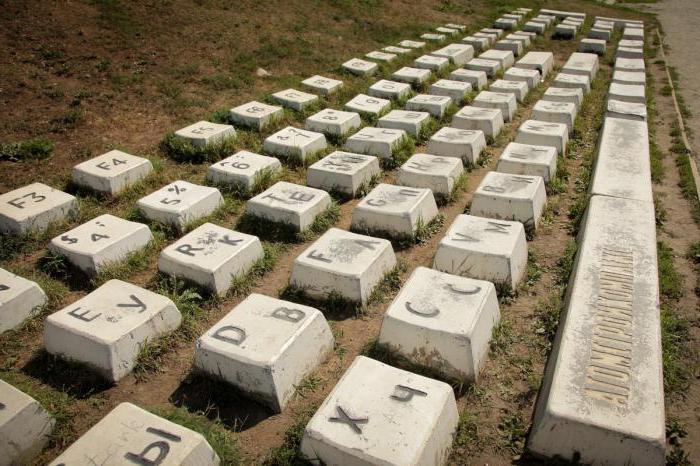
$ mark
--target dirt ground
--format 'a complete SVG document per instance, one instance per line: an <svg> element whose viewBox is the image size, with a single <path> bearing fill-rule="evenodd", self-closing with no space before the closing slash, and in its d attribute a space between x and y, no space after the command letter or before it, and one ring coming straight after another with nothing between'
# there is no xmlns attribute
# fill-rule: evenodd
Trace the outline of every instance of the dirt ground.
<svg viewBox="0 0 700 466"><path fill-rule="evenodd" d="M64 2L0 1L0 100L5 110L0 113L0 144L39 136L48 137L57 144L51 159L18 163L0 160L0 194L35 180L70 190L70 168L77 163L115 147L156 160L164 167L143 186L116 199L106 199L77 191L85 211L83 221L98 211L128 216L136 199L177 178L203 184L206 165L176 163L161 154L158 144L166 133L225 108L265 96L272 91L298 85L299 80L318 73L343 79L350 90L363 89L373 81L343 75L337 67L347 59L417 35L447 21L483 28L495 14L521 6L563 8L599 15L638 18L642 16L583 1L530 2L425 0L241 1L232 9L228 2L213 0L123 3L115 0ZM285 244L272 269L255 281L243 296L197 301L198 312L192 333L175 338L156 360L156 370L128 376L113 387L49 359L41 351L41 319L0 339L0 376L42 400L59 418L58 432L35 464L47 463L120 402L129 401L150 409L172 409L175 405L220 421L245 464L295 464L293 435L297 427L326 396L357 354L367 354L379 331L383 314L397 290L393 287L360 317L323 308L336 337L336 348L325 363L308 379L284 413L275 415L227 387L190 374L196 336L214 324L251 291L276 296L286 287L293 261L311 242ZM570 156L563 160L567 172L559 193L549 193L547 216L530 244L528 281L515 296L501 301L502 322L478 384L455 388L462 418L451 464L534 464L523 451L556 320L566 276L560 276L576 231L569 214L586 190L586 172L597 141L602 104L611 72L610 56L601 59L600 76L584 110ZM672 156L663 158L666 176L656 188L669 215L659 235L673 247L685 292L676 307L692 320L698 307L693 266L683 256L700 235L678 186L678 175ZM402 284L417 265L430 266L439 241L456 216L467 210L474 191L487 172L494 169L499 155L557 71L519 107L516 117L488 150L488 162L468 173L466 185L454 202L440 209L445 222L428 240L396 253L406 268L399 275ZM24 272L52 287L52 303L45 313L54 312L88 293L92 286L74 275L54 275L38 266L50 237L38 239L11 257L0 257L0 266ZM684 447L694 463L700 463L700 398L698 380L693 380L686 393L670 397L667 411L690 431ZM161 292L157 274L157 251L152 251L141 266L125 274L128 281ZM669 148L670 99L657 95L660 146ZM533 48L553 51L559 68L579 41L553 41L548 37ZM233 228L242 213L242 200L226 196L233 208L216 222ZM336 227L348 229L355 200L342 203ZM304 182L305 170L301 168L286 171L288 179ZM657 92L663 86L661 68L653 67ZM300 127L305 116L295 114L289 123ZM671 55L677 61L680 48L671 43ZM271 73L269 77L256 76L258 66ZM391 182L395 173L386 171L383 181ZM249 141L258 150L261 138L257 136ZM176 239L165 234L163 245Z"/></svg>
<svg viewBox="0 0 700 466"><path fill-rule="evenodd" d="M700 60L697 59L698 55L697 45L700 41L700 30L697 25L700 20L700 2L693 0L664 0L657 3L639 5L642 9L656 13L665 33L665 42L670 48L668 59L669 64L677 69L680 75L680 84L683 97L693 116L686 121L694 136L700 135ZM696 151L696 160L698 160Z"/></svg>

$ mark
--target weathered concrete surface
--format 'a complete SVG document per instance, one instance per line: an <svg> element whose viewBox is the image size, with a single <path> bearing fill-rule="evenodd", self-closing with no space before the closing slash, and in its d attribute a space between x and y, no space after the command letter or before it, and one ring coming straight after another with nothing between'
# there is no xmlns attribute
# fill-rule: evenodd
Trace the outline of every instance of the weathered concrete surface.
<svg viewBox="0 0 700 466"><path fill-rule="evenodd" d="M319 408L306 427L301 445L302 454L314 465L343 466L395 465L442 466L447 460L458 421L458 412L452 388L447 384L381 363L363 356L358 356Z"/></svg>
<svg viewBox="0 0 700 466"><path fill-rule="evenodd" d="M550 458L556 456L586 464L615 465L619 464L664 465L665 426L655 221L652 203L602 196L593 196L590 201L572 277L568 288L566 304L538 400L528 446L532 452Z"/></svg>

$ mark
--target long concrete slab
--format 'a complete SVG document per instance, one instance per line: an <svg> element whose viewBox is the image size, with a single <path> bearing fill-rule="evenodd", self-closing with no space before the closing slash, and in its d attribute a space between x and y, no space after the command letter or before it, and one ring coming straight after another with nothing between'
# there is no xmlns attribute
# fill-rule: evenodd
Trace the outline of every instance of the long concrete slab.
<svg viewBox="0 0 700 466"><path fill-rule="evenodd" d="M646 122L617 118L606 118L602 129L590 191L592 195L603 195L649 202L653 201L651 185L649 153L649 136Z"/></svg>
<svg viewBox="0 0 700 466"><path fill-rule="evenodd" d="M653 203L603 196L593 196L590 202L563 314L538 401L528 445L533 454L550 458L558 457L586 464L611 465L615 464L664 465L665 425L655 222Z"/></svg>

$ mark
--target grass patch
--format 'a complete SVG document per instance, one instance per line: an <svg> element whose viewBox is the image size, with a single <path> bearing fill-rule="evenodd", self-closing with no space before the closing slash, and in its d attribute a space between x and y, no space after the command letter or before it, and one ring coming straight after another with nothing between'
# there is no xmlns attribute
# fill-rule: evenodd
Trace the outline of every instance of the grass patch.
<svg viewBox="0 0 700 466"><path fill-rule="evenodd" d="M309 305L322 311L326 316L330 316L334 319L357 318L367 314L371 306L382 303L399 291L402 284L402 277L408 269L407 264L400 260L393 269L385 274L383 278L376 286L365 304L347 299L336 292L332 292L320 298L310 296L303 288L290 284L280 291L279 296L282 299Z"/></svg>
<svg viewBox="0 0 700 466"><path fill-rule="evenodd" d="M177 136L173 133L169 133L165 137L160 145L162 151L171 158L179 162L198 163L208 163L215 162L232 154L236 147L236 137L231 137L203 146L195 146L189 141Z"/></svg>
<svg viewBox="0 0 700 466"><path fill-rule="evenodd" d="M391 158L381 158L380 161L383 170L389 171L403 165L413 154L415 150L415 143L413 139L407 136L404 136L393 150L393 154Z"/></svg>
<svg viewBox="0 0 700 466"><path fill-rule="evenodd" d="M232 432L227 429L218 419L214 420L209 419L204 412L197 412L193 413L182 407L170 408L156 408L152 409L153 413L170 421L197 432L204 436L204 437L218 455L222 466L225 465L229 466L242 464L242 461L237 442Z"/></svg>
<svg viewBox="0 0 700 466"><path fill-rule="evenodd" d="M54 149L55 145L51 140L40 137L19 142L3 144L0 145L0 160L18 161L31 160L42 160L48 158Z"/></svg>
<svg viewBox="0 0 700 466"><path fill-rule="evenodd" d="M316 217L313 223L306 229L300 232L291 224L273 221L265 218L246 213L241 216L235 227L236 230L257 236L273 242L296 243L306 242L319 236L335 224L340 219L340 208L337 202L332 201L328 208Z"/></svg>
<svg viewBox="0 0 700 466"><path fill-rule="evenodd" d="M662 241L657 241L658 264L659 282L660 292L663 297L673 300L679 300L683 295L683 281L682 277L675 267L674 264L673 250L668 245Z"/></svg>
<svg viewBox="0 0 700 466"><path fill-rule="evenodd" d="M422 357L415 354L410 358L401 354L389 345L380 343L376 338L368 342L361 351L361 354L389 365L403 369L415 374L443 381L451 385L454 390L459 394L463 392L465 385L464 381L454 377L446 376L445 371L450 369L449 365L430 355L426 355L422 356L426 361L421 361L417 358ZM438 363L441 367L434 367Z"/></svg>
<svg viewBox="0 0 700 466"><path fill-rule="evenodd" d="M661 309L661 327L664 388L667 395L681 395L685 393L690 383L692 364L688 365L688 361L697 361L697 355L693 355L689 345L690 335L688 322L669 309Z"/></svg>
<svg viewBox="0 0 700 466"><path fill-rule="evenodd" d="M444 223L444 215L439 214L427 224L419 217L415 230L412 234L400 234L391 230L376 229L363 225L358 225L351 228L351 231L364 235L389 239L397 250L402 250L407 249L415 245L424 243L429 239L437 232L441 229Z"/></svg>
<svg viewBox="0 0 700 466"><path fill-rule="evenodd" d="M294 424L285 432L283 443L281 446L271 450L262 462L263 465L270 466L290 466L305 465L309 464L301 455L300 447L306 425L307 425L316 409L315 405L306 409L297 415Z"/></svg>

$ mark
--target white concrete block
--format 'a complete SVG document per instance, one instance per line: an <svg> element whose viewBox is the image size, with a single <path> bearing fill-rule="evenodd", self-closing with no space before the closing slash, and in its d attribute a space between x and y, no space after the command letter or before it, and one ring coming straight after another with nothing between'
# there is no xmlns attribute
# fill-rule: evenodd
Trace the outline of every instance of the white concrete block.
<svg viewBox="0 0 700 466"><path fill-rule="evenodd" d="M524 48L522 43L518 41L508 39L504 39L496 42L493 47L495 50L508 51L514 54L515 57L522 55Z"/></svg>
<svg viewBox="0 0 700 466"><path fill-rule="evenodd" d="M440 42L446 40L447 36L444 34L429 33L425 33L420 36L420 38L428 41L435 42Z"/></svg>
<svg viewBox="0 0 700 466"><path fill-rule="evenodd" d="M449 76L449 80L458 81L470 84L472 89L476 91L479 91L486 87L488 79L486 72L460 68L459 69L452 71Z"/></svg>
<svg viewBox="0 0 700 466"><path fill-rule="evenodd" d="M430 154L445 157L453 157L461 159L465 166L474 166L479 160L481 153L486 146L485 133L480 130L472 130L443 127L432 136L428 143L426 151Z"/></svg>
<svg viewBox="0 0 700 466"><path fill-rule="evenodd" d="M488 108L483 108L471 106L465 106L454 115L450 126L460 129L467 130L478 130L483 132L485 136L493 138L497 137L504 125L503 116L500 109Z"/></svg>
<svg viewBox="0 0 700 466"><path fill-rule="evenodd" d="M635 59L631 58L616 58L614 66L614 71L640 72L645 72L645 67L644 60L639 58Z"/></svg>
<svg viewBox="0 0 700 466"><path fill-rule="evenodd" d="M411 188L382 183L379 184L357 204L353 210L351 225L352 229L376 236L395 238L410 237L415 233L419 226L428 224L439 214L433 194L429 189Z"/></svg>
<svg viewBox="0 0 700 466"><path fill-rule="evenodd" d="M365 55L366 58L380 62L389 63L393 61L397 58L396 54L386 52L378 51L373 51L366 54Z"/></svg>
<svg viewBox="0 0 700 466"><path fill-rule="evenodd" d="M239 151L233 155L222 160L210 166L207 172L207 180L215 184L234 186L239 187L246 191L251 191L259 180L268 173L276 174L281 172L282 168L281 163L277 158L262 155L247 151Z"/></svg>
<svg viewBox="0 0 700 466"><path fill-rule="evenodd" d="M494 21L494 28L496 28L506 30L511 30L516 28L518 23L516 20L508 18L500 18Z"/></svg>
<svg viewBox="0 0 700 466"><path fill-rule="evenodd" d="M471 92L472 86L468 82L456 81L444 79L441 79L432 84L428 92L432 95L437 95L450 97L455 105L461 104L466 97Z"/></svg>
<svg viewBox="0 0 700 466"><path fill-rule="evenodd" d="M645 85L646 81L646 76L645 72L641 71L628 71L614 70L613 73L612 82L616 83L627 84L640 84Z"/></svg>
<svg viewBox="0 0 700 466"><path fill-rule="evenodd" d="M459 30L453 28L445 27L437 27L435 30L436 32L450 36L454 36L459 34Z"/></svg>
<svg viewBox="0 0 700 466"><path fill-rule="evenodd" d="M561 73L587 76L591 82L594 80L599 68L599 57L594 53L589 53L573 52L570 57L562 68Z"/></svg>
<svg viewBox="0 0 700 466"><path fill-rule="evenodd" d="M523 14L507 13L501 16L501 18L510 19L515 20L517 24L518 23L523 19Z"/></svg>
<svg viewBox="0 0 700 466"><path fill-rule="evenodd" d="M644 46L644 41L642 40L627 40L623 39L618 42L618 49L619 47L628 48L633 48L643 50Z"/></svg>
<svg viewBox="0 0 700 466"><path fill-rule="evenodd" d="M488 34L492 34L496 36L496 38L501 38L504 34L504 30L500 28L481 28L480 32Z"/></svg>
<svg viewBox="0 0 700 466"><path fill-rule="evenodd" d="M548 26L544 23L533 19L533 20L526 22L523 26L523 30L529 32L534 32L539 35L544 34Z"/></svg>
<svg viewBox="0 0 700 466"><path fill-rule="evenodd" d="M490 281L498 285L505 285L514 290L525 276L527 267L527 245L523 223L517 222L491 219L462 214L458 215L439 244L434 260L433 268L450 274Z"/></svg>
<svg viewBox="0 0 700 466"><path fill-rule="evenodd" d="M392 46L388 46L383 48L382 47L382 51L399 55L407 54L412 52L412 49L408 48Z"/></svg>
<svg viewBox="0 0 700 466"><path fill-rule="evenodd" d="M584 93L582 89L578 88L549 87L542 96L541 100L556 102L569 102L575 104L577 112L580 108L583 101Z"/></svg>
<svg viewBox="0 0 700 466"><path fill-rule="evenodd" d="M521 124L516 135L515 142L526 144L556 147L558 154L566 155L566 148L568 141L568 129L566 125L558 123L551 123L534 120L527 120Z"/></svg>
<svg viewBox="0 0 700 466"><path fill-rule="evenodd" d="M608 99L606 117L621 118L639 121L647 121L647 111L646 104L625 102L612 99Z"/></svg>
<svg viewBox="0 0 700 466"><path fill-rule="evenodd" d="M312 165L307 170L307 186L329 191L337 191L354 197L362 187L368 186L372 179L378 177L381 173L379 161L377 157L340 151L335 151Z"/></svg>
<svg viewBox="0 0 700 466"><path fill-rule="evenodd" d="M577 35L578 29L575 25L565 24L561 24L556 24L554 32L554 36L565 39L572 39Z"/></svg>
<svg viewBox="0 0 700 466"><path fill-rule="evenodd" d="M497 167L498 172L516 175L541 176L546 184L556 177L557 163L557 151L554 147L548 146L540 146L511 142L506 147L499 159Z"/></svg>
<svg viewBox="0 0 700 466"><path fill-rule="evenodd" d="M602 40L606 42L611 39L612 33L610 30L593 27L589 31L587 36L591 39L595 39Z"/></svg>
<svg viewBox="0 0 700 466"><path fill-rule="evenodd" d="M486 50L490 47L491 43L488 38L482 37L478 37L471 35L462 39L462 42L472 46L476 52L481 52Z"/></svg>
<svg viewBox="0 0 700 466"><path fill-rule="evenodd" d="M556 20L556 18L552 16L540 14L536 17L531 20L533 21L537 21L543 23L547 25L547 27L551 26Z"/></svg>
<svg viewBox="0 0 700 466"><path fill-rule="evenodd" d="M193 365L195 369L226 382L264 403L275 412L282 412L295 393L297 385L323 362L334 346L334 339L330 328L322 313L314 308L254 293L250 295L207 331L197 340Z"/></svg>
<svg viewBox="0 0 700 466"><path fill-rule="evenodd" d="M412 465L421 466L446 464L458 422L458 413L452 388L447 384L402 370L362 356L358 356L306 426L301 445L301 452L311 464L335 466L388 465Z"/></svg>
<svg viewBox="0 0 700 466"><path fill-rule="evenodd" d="M665 463L665 424L655 220L652 203L594 195L589 202L586 225L582 233L573 274L568 289L567 300L536 408L528 444L530 451L547 458L557 457L586 464L611 464L661 465Z"/></svg>
<svg viewBox="0 0 700 466"><path fill-rule="evenodd" d="M505 36L505 40L517 41L521 43L524 50L530 47L532 43L532 39L529 33L520 31L516 31L516 32L509 34ZM532 33L533 36L536 36L536 33Z"/></svg>
<svg viewBox="0 0 700 466"><path fill-rule="evenodd" d="M110 280L89 294L61 310L46 318L44 328L44 348L51 354L82 363L90 367L110 382L116 382L130 372L136 364L139 353L143 345L177 329L181 322L181 314L171 300L161 295L120 280Z"/></svg>
<svg viewBox="0 0 700 466"><path fill-rule="evenodd" d="M495 81L489 86L489 92L510 94L514 95L516 99L516 104L518 102L522 103L526 97L529 91L528 84L523 81L512 81L504 79L500 79Z"/></svg>
<svg viewBox="0 0 700 466"><path fill-rule="evenodd" d="M451 64L462 66L474 57L474 49L471 45L467 44L454 43L430 53L430 55L448 58Z"/></svg>
<svg viewBox="0 0 700 466"><path fill-rule="evenodd" d="M324 134L288 126L283 129L267 137L263 144L263 151L271 155L288 159L294 159L298 161L303 161L326 148L327 142Z"/></svg>
<svg viewBox="0 0 700 466"><path fill-rule="evenodd" d="M318 215L322 214L331 204L331 197L326 191L283 181L280 181L261 193L246 202L246 214L262 218L269 221L286 224L301 232L307 230L312 224Z"/></svg>
<svg viewBox="0 0 700 466"><path fill-rule="evenodd" d="M243 126L259 130L263 130L268 126L280 120L284 116L284 111L282 107L270 105L255 101L254 101L230 109L230 117L234 124Z"/></svg>
<svg viewBox="0 0 700 466"><path fill-rule="evenodd" d="M78 205L76 197L50 187L42 183L34 183L0 195L0 232L14 235L18 235L33 231L41 231L46 229L50 224L64 220L77 213Z"/></svg>
<svg viewBox="0 0 700 466"><path fill-rule="evenodd" d="M472 215L489 218L519 221L527 228L536 229L540 219L546 203L546 193L544 179L538 176L514 175L493 171L486 174L473 196L470 212Z"/></svg>
<svg viewBox="0 0 700 466"><path fill-rule="evenodd" d="M72 169L72 179L75 184L97 191L114 195L120 192L148 176L154 168L148 159L131 155L118 150L113 150L77 165Z"/></svg>
<svg viewBox="0 0 700 466"><path fill-rule="evenodd" d="M439 119L443 117L452 103L452 98L447 96L423 94L419 94L408 100L405 107L407 110L421 112L427 112L436 118Z"/></svg>
<svg viewBox="0 0 700 466"><path fill-rule="evenodd" d="M489 78L495 77L498 72L502 70L501 64L497 61L493 60L489 60L478 58L476 58L469 61L465 66L466 69L474 71L485 72Z"/></svg>
<svg viewBox="0 0 700 466"><path fill-rule="evenodd" d="M527 84L528 91L536 88L539 84L541 80L541 75L538 70L528 69L512 67L504 73L503 79L509 81L521 81Z"/></svg>
<svg viewBox="0 0 700 466"><path fill-rule="evenodd" d="M158 266L159 271L165 274L189 280L214 293L219 296L225 296L229 289L233 279L245 275L258 260L262 258L264 254L261 242L257 237L227 229L211 223L205 223L178 240L163 249L159 257Z"/></svg>
<svg viewBox="0 0 700 466"><path fill-rule="evenodd" d="M640 28L625 27L622 38L629 40L644 40L644 29Z"/></svg>
<svg viewBox="0 0 700 466"><path fill-rule="evenodd" d="M523 44L517 41L509 39L503 39L495 43L493 47L496 50L503 50L512 52L514 56L518 57L523 54Z"/></svg>
<svg viewBox="0 0 700 466"><path fill-rule="evenodd" d="M397 185L419 188L426 188L431 190L435 196L439 195L445 198L449 197L453 190L457 181L464 171L463 165L461 159L452 157L445 157L429 154L417 153L410 157L398 170L396 174L395 181Z"/></svg>
<svg viewBox="0 0 700 466"><path fill-rule="evenodd" d="M290 284L302 289L313 298L324 299L332 295L337 295L355 302L366 303L375 287L382 281L383 277L395 267L396 260L391 243L387 240L358 234L335 228L331 228L295 259L290 278Z"/></svg>
<svg viewBox="0 0 700 466"><path fill-rule="evenodd" d="M131 253L142 249L148 245L152 238L151 232L147 226L142 224L125 220L108 214L104 214L52 239L49 245L49 250L56 254L66 257L70 263L89 275L95 275L104 267L110 264L124 259Z"/></svg>
<svg viewBox="0 0 700 466"><path fill-rule="evenodd" d="M39 308L45 304L47 300L45 293L38 284L0 268L0 333L17 328L26 320L34 315Z"/></svg>
<svg viewBox="0 0 700 466"><path fill-rule="evenodd" d="M444 26L453 29L455 29L462 32L466 30L466 25L461 24L449 23Z"/></svg>
<svg viewBox="0 0 700 466"><path fill-rule="evenodd" d="M302 84L313 92L323 96L334 94L344 86L342 81L318 75L315 75L302 81Z"/></svg>
<svg viewBox="0 0 700 466"><path fill-rule="evenodd" d="M200 121L196 123L176 131L175 135L187 141L196 147L203 147L210 144L218 143L231 138L236 135L235 129L231 125L214 123L204 121Z"/></svg>
<svg viewBox="0 0 700 466"><path fill-rule="evenodd" d="M645 85L635 84L622 84L614 82L610 84L608 95L608 98L624 102L646 104Z"/></svg>
<svg viewBox="0 0 700 466"><path fill-rule="evenodd" d="M383 80L378 81L368 88L368 93L370 96L385 99L401 99L409 96L411 92L411 85L408 83L381 79Z"/></svg>
<svg viewBox="0 0 700 466"><path fill-rule="evenodd" d="M151 220L173 226L182 231L189 224L212 213L224 203L223 198L218 189L210 187L198 185L184 181L178 180L140 199L137 203L137 207L145 217Z"/></svg>
<svg viewBox="0 0 700 466"><path fill-rule="evenodd" d="M2 455L0 462L3 466L30 464L48 442L55 423L51 415L33 398L0 379L0 451Z"/></svg>
<svg viewBox="0 0 700 466"><path fill-rule="evenodd" d="M471 34L475 37L481 39L485 39L488 41L489 47L483 50L485 50L489 48L491 46L497 41L500 36L499 34L489 33L479 32L478 32Z"/></svg>
<svg viewBox="0 0 700 466"><path fill-rule="evenodd" d="M552 52L530 51L520 58L514 66L518 68L535 69L539 71L542 75L543 79L545 79L553 67L554 60Z"/></svg>
<svg viewBox="0 0 700 466"><path fill-rule="evenodd" d="M425 47L426 43L421 41L406 40L402 40L398 45L401 47L404 47L414 49L419 49Z"/></svg>
<svg viewBox="0 0 700 466"><path fill-rule="evenodd" d="M411 84L421 84L428 81L431 75L431 71L426 69L417 68L409 67L403 67L392 74L392 79L394 80Z"/></svg>
<svg viewBox="0 0 700 466"><path fill-rule="evenodd" d="M416 58L413 63L413 66L420 69L425 69L433 71L440 71L449 67L449 59L445 57L441 57L430 55L423 55L423 56Z"/></svg>
<svg viewBox="0 0 700 466"><path fill-rule="evenodd" d="M271 98L284 107L290 108L294 110L300 111L320 101L318 95L308 93L292 89L289 89L281 91L272 94Z"/></svg>
<svg viewBox="0 0 700 466"><path fill-rule="evenodd" d="M486 108L491 108L500 110L502 114L504 122L510 122L513 118L517 107L517 103L515 94L499 92L481 91L474 99L471 105L475 107Z"/></svg>
<svg viewBox="0 0 700 466"><path fill-rule="evenodd" d="M498 300L494 285L490 282L461 277L423 267L417 267L411 275L384 315L378 341L414 363L429 367L445 377L472 382L477 380L482 366L488 355L488 347L493 328L500 320Z"/></svg>
<svg viewBox="0 0 700 466"><path fill-rule="evenodd" d="M155 415L132 404L124 402L120 404L89 430L49 465L56 466L91 463L103 465L132 464L170 466L218 466L220 462L219 457L201 434Z"/></svg>
<svg viewBox="0 0 700 466"><path fill-rule="evenodd" d="M305 129L313 132L331 136L343 136L361 127L362 123L360 114L356 112L348 112L326 108L307 118L305 122Z"/></svg>
<svg viewBox="0 0 700 466"><path fill-rule="evenodd" d="M391 107L391 101L389 100L364 94L359 94L344 105L344 108L349 111L357 112L361 114L373 116L377 117L389 111Z"/></svg>
<svg viewBox="0 0 700 466"><path fill-rule="evenodd" d="M420 136L421 131L430 121L430 114L426 112L399 110L392 110L387 114L380 118L377 123L377 128L399 129L417 138Z"/></svg>
<svg viewBox="0 0 700 466"><path fill-rule="evenodd" d="M359 59L354 58L354 59L349 60L342 64L342 68L351 73L360 76L368 76L373 74L377 72L378 68L378 64L370 61Z"/></svg>
<svg viewBox="0 0 700 466"><path fill-rule="evenodd" d="M589 38L585 38L580 41L578 51L584 53L594 53L600 55L604 55L606 51L606 40L602 39Z"/></svg>
<svg viewBox="0 0 700 466"><path fill-rule="evenodd" d="M497 50L492 49L484 52L479 55L479 58L482 59L498 61L504 71L513 66L514 62L514 55L511 51Z"/></svg>
<svg viewBox="0 0 700 466"><path fill-rule="evenodd" d="M546 100L539 100L534 106L530 118L533 120L556 123L561 123L567 126L570 135L573 131L574 123L576 116L577 109L575 104L570 102L554 102Z"/></svg>
<svg viewBox="0 0 700 466"><path fill-rule="evenodd" d="M636 48L622 47L618 46L616 50L615 57L619 58L642 59L644 57L644 53L643 49Z"/></svg>
<svg viewBox="0 0 700 466"><path fill-rule="evenodd" d="M560 72L556 77L552 85L553 87L572 88L577 88L582 90L586 94L590 91L591 85L589 77L584 75L569 74Z"/></svg>
<svg viewBox="0 0 700 466"><path fill-rule="evenodd" d="M601 133L593 176L591 177L590 194L601 195L638 200L653 203L649 154L649 135L646 121L634 121L627 119L605 118Z"/></svg>
<svg viewBox="0 0 700 466"><path fill-rule="evenodd" d="M365 127L348 138L344 146L345 150L389 159L393 157L394 152L403 142L407 136L406 132L401 130Z"/></svg>

